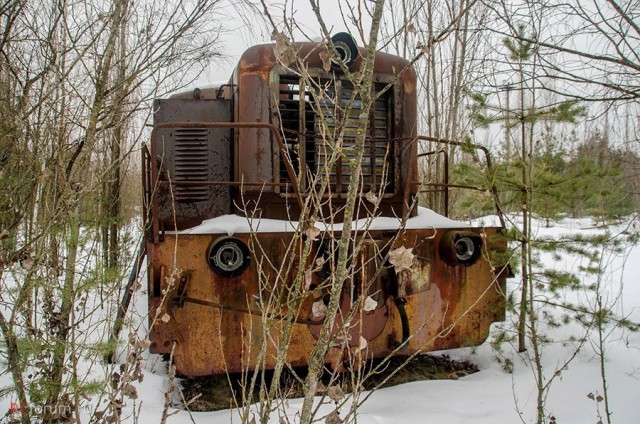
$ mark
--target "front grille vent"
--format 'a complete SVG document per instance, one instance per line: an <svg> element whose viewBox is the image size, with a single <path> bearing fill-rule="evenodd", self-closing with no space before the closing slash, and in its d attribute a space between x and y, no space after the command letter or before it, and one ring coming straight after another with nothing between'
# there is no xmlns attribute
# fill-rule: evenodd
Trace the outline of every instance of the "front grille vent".
<svg viewBox="0 0 640 424"><path fill-rule="evenodd" d="M377 192L379 184L385 181L385 192L393 192L393 168L392 151L393 145L390 141L391 136L390 95L389 90L376 100L370 114L368 140L366 144L361 169L362 183L365 191L370 190ZM333 191L340 191L347 187L351 174L350 160L356 155L354 149L358 128L358 120L362 109L360 97L354 94L352 85L343 81L339 87L337 96L334 90L327 93L339 100L339 108L336 108L332 101L326 100L318 103L324 117L326 130L319 126L316 131L319 135L324 129L327 134L337 134L336 125L342 122L344 126L342 147L343 157L330 171L331 187ZM325 169L333 148L330 143L331 138L318 137L316 145L317 162L319 171ZM375 84L376 93L381 91L384 85ZM353 95L353 102L350 109L348 108ZM348 116L343 115L348 112Z"/></svg>
<svg viewBox="0 0 640 424"><path fill-rule="evenodd" d="M174 178L176 183L185 182L190 183L184 185L176 184L174 194L176 202L191 202L208 201L209 187L207 184L193 184L199 182L205 182L209 180L208 165L208 147L207 143L208 131L204 128L181 128L175 130L174 142L175 144L175 167Z"/></svg>
<svg viewBox="0 0 640 424"><path fill-rule="evenodd" d="M310 101L311 93L301 88L299 78L294 76L281 76L279 94L279 116L281 127L284 133L286 152L297 175L300 175L300 159L304 160L309 169L314 169L315 165L314 150L314 136L315 116ZM281 183L291 183L284 161L281 159L279 170ZM285 189L288 193L293 191L293 187L289 186Z"/></svg>
<svg viewBox="0 0 640 424"><path fill-rule="evenodd" d="M294 168L303 181L306 176L300 169L301 162L306 164L306 171L316 175L329 174L329 186L334 193L346 190L351 174L350 159L354 157L354 148L358 127L358 118L361 112L361 100L357 94L351 101L354 89L352 85L345 81L319 80L314 81L314 91L305 86L297 76L281 76L279 88L279 121L285 137L286 148ZM362 164L361 172L364 191L378 191L381 184L385 184L384 193L395 193L392 133L392 90L388 90L376 99L370 114L368 138ZM328 162L333 152L333 141L338 133L340 123L344 124L342 147L343 157L328 170ZM283 160L280 164L280 182L286 183L290 182ZM376 95L382 91L384 84L375 84L374 88ZM314 92L323 94L317 97L312 96Z"/></svg>

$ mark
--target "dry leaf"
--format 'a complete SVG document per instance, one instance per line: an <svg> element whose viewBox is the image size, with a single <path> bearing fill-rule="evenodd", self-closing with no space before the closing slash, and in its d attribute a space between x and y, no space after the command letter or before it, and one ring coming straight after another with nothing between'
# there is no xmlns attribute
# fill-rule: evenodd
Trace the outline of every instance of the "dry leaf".
<svg viewBox="0 0 640 424"><path fill-rule="evenodd" d="M362 351L366 349L368 345L368 343L366 339L364 337L360 336L359 343L359 347L358 345L357 351Z"/></svg>
<svg viewBox="0 0 640 424"><path fill-rule="evenodd" d="M316 394L322 394L326 393L326 386L321 382L323 381L318 381L316 388Z"/></svg>
<svg viewBox="0 0 640 424"><path fill-rule="evenodd" d="M322 298L317 300L317 301L313 303L312 308L311 314L313 319L315 320L319 320L324 318L325 317L327 312L327 308L322 299Z"/></svg>
<svg viewBox="0 0 640 424"><path fill-rule="evenodd" d="M378 206L380 200L379 198L374 192L370 191L366 193L365 198L370 202L376 206Z"/></svg>
<svg viewBox="0 0 640 424"><path fill-rule="evenodd" d="M138 398L138 394L136 389L133 385L129 384L127 384L123 386L122 390L124 395L132 399L136 399Z"/></svg>
<svg viewBox="0 0 640 424"><path fill-rule="evenodd" d="M389 253L389 262L393 265L395 269L398 274L403 270L411 270L412 268L415 256L412 252L413 247L408 249L402 246L396 249L395 249Z"/></svg>
<svg viewBox="0 0 640 424"><path fill-rule="evenodd" d="M276 30L273 31L271 39L275 41L275 46L274 51L275 55L281 63L285 66L287 66L296 61L296 52L287 36L281 33Z"/></svg>
<svg viewBox="0 0 640 424"><path fill-rule="evenodd" d="M53 173L50 169L46 168L42 173L40 176L41 180L44 181L50 178L53 174Z"/></svg>
<svg viewBox="0 0 640 424"><path fill-rule="evenodd" d="M343 422L339 416L338 412L339 411L335 410L329 414L325 419L325 424L340 424Z"/></svg>
<svg viewBox="0 0 640 424"><path fill-rule="evenodd" d="M152 341L144 339L146 340L141 340L135 343L136 348L143 350L145 350L149 348L151 344L151 342Z"/></svg>
<svg viewBox="0 0 640 424"><path fill-rule="evenodd" d="M3 229L1 233L0 231L0 240L3 240L8 238L9 236L9 232L5 229Z"/></svg>
<svg viewBox="0 0 640 424"><path fill-rule="evenodd" d="M376 301L371 297L369 296L365 299L363 308L364 312L369 312L374 311L377 307L377 301Z"/></svg>
<svg viewBox="0 0 640 424"><path fill-rule="evenodd" d="M343 391L340 386L335 385L330 387L329 387L327 391L327 396L333 401L338 402L344 398L345 397L345 393Z"/></svg>
<svg viewBox="0 0 640 424"><path fill-rule="evenodd" d="M318 236L321 232L319 229L312 225L305 231L305 235L311 240L316 240Z"/></svg>
<svg viewBox="0 0 640 424"><path fill-rule="evenodd" d="M33 266L33 260L30 258L26 258L20 261L21 268L28 270Z"/></svg>
<svg viewBox="0 0 640 424"><path fill-rule="evenodd" d="M319 57L322 61L323 65L322 67L325 72L329 72L331 69L331 55L329 51L325 49L319 53Z"/></svg>
<svg viewBox="0 0 640 424"><path fill-rule="evenodd" d="M406 27L408 32L413 33L411 34L416 34L417 32L416 28L415 27L412 23L408 23Z"/></svg>
<svg viewBox="0 0 640 424"><path fill-rule="evenodd" d="M422 42L420 42L416 45L416 49L421 51L423 53L428 54L430 49L429 47Z"/></svg>
<svg viewBox="0 0 640 424"><path fill-rule="evenodd" d="M306 270L304 274L305 282L305 284L304 288L306 292L307 291L310 289L312 283L312 279L313 271L311 270Z"/></svg>

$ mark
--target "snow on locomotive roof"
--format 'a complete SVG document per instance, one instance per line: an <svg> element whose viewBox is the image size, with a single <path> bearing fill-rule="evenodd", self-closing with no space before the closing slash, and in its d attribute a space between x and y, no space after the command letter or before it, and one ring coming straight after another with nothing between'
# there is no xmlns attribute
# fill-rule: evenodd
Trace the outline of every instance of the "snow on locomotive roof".
<svg viewBox="0 0 640 424"><path fill-rule="evenodd" d="M290 232L295 231L298 225L297 221L254 218L250 219L236 215L225 215L203 221L200 225L185 230L167 233L179 234L218 234L225 233L230 236L237 233L246 233L250 232L267 233ZM416 216L409 218L405 227L407 229L433 228L438 229L467 228L471 225L461 221L456 221L440 215L429 209L422 207L418 207L418 212ZM370 220L369 230L394 230L400 228L401 222L400 218L386 217L377 217ZM315 226L322 231L342 231L342 223L326 224L318 221ZM369 220L365 219L360 219L354 222L354 229L365 229Z"/></svg>

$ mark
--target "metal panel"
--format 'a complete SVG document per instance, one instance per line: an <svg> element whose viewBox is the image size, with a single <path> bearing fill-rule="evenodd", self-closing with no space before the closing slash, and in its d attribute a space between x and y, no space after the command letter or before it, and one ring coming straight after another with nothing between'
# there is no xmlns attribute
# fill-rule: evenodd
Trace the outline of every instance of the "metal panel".
<svg viewBox="0 0 640 424"><path fill-rule="evenodd" d="M216 274L207 264L208 247L225 234L166 236L165 244L147 244L152 272L159 287L155 296L150 296L150 311L159 309L170 316L168 322L157 320L151 332L152 352L169 353L175 341L174 359L180 374L194 376L243 371L255 367L261 341L267 338L276 342L280 335L282 321L287 312L287 303L278 304L267 313L260 309L263 304L255 299L286 299L287 291L292 289L300 262L298 254L287 256L300 251L299 246L287 251L293 233L258 233L253 236L251 243L259 243L261 248L254 252L248 269L238 277L226 278ZM451 266L442 261L437 248L445 231L421 230L405 230L392 246L393 232L373 232L358 256L355 279L345 284L341 306L344 317L351 307L362 308L361 295L365 293L376 301L376 309L356 312L348 326L348 335L334 353L343 354L359 346L362 337L368 344L365 354L366 358L390 356L403 341L402 317L396 304L402 300L411 337L403 351L394 353L403 355L480 344L486 339L491 323L504 319L504 274L494 275L489 261L483 257L471 266ZM330 287L325 287L321 294L317 288L303 293L306 297L292 329L293 333L286 360L293 366L306 365L323 320L313 316L312 307ZM413 248L417 259L405 293L398 293L400 281L393 277L393 269L387 266L380 268L381 250L384 246ZM260 263L286 264L288 260L293 262L292 273L284 275L268 267L260 269L265 273L260 279L258 267ZM495 228L485 229L490 248L504 249L506 244ZM275 364L276 352L269 341L264 366L271 369ZM163 300L162 294L168 287L166 277L178 271L173 289ZM312 285L319 287L330 281L313 272ZM234 234L237 238L249 245L250 234ZM262 323L266 316L271 326L268 335ZM317 253L315 248L311 257L315 263ZM271 297L275 289L279 295Z"/></svg>
<svg viewBox="0 0 640 424"><path fill-rule="evenodd" d="M177 127L160 129L153 141L157 155L156 160L160 166L159 179L173 184L162 184L156 190L158 202L158 218L164 227L170 229L175 225L178 229L196 225L204 219L230 213L230 193L228 185L216 185L211 182L227 182L231 180L231 130L226 128L185 128ZM230 101L221 99L199 100L170 99L155 101L154 124L177 122L227 122L231 120Z"/></svg>

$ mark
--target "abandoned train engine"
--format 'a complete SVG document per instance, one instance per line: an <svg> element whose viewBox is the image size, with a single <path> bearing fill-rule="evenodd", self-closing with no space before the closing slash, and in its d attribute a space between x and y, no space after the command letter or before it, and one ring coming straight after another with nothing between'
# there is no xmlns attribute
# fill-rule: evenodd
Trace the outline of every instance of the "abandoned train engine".
<svg viewBox="0 0 640 424"><path fill-rule="evenodd" d="M349 257L351 273L341 295L341 309L326 362L336 365L356 350L367 358L476 345L486 340L491 323L504 318L503 274L494 272L488 253L507 247L500 228L475 228L416 205L420 187L418 172L418 139L416 132L416 75L404 58L376 52L372 92L376 97L370 112L362 167L353 167L353 146L359 127L352 124L362 111L358 95L338 65L329 70L318 43L295 44L304 63L304 75L278 63L273 45L256 45L244 53L228 84L177 95L155 102L154 130L143 160L151 352L172 354L179 373L189 377L274 367L279 340L287 336L286 362L293 366L306 365L323 323L323 311L331 285L349 181L353 171L361 174L353 243ZM358 71L361 60L355 44L343 43L344 33L334 40L346 67Z"/></svg>

